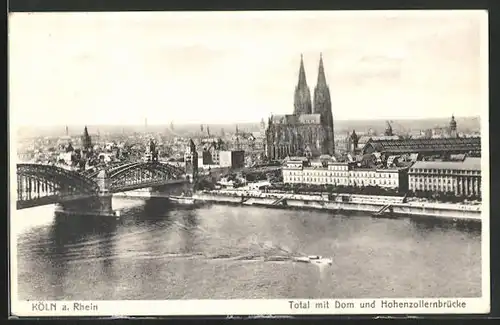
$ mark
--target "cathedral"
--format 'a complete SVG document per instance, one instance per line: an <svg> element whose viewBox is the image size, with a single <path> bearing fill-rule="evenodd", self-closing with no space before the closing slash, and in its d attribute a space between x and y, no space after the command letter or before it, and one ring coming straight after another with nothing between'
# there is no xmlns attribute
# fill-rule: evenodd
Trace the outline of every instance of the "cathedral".
<svg viewBox="0 0 500 325"><path fill-rule="evenodd" d="M279 115L271 116L268 121L268 126L266 130L266 154L268 159L273 160L282 159L288 156L311 156L316 157L322 155L334 155L334 130L330 94L325 75L322 56L320 56L317 84L314 90L313 105L311 102L311 95L310 90L307 84L302 55L300 65L298 83L295 89L294 104L294 110L293 114L287 115Z"/></svg>

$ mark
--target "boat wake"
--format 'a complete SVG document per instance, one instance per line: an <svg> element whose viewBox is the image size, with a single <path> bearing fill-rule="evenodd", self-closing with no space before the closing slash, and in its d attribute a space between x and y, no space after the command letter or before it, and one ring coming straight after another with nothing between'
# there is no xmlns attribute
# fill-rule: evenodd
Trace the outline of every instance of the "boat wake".
<svg viewBox="0 0 500 325"><path fill-rule="evenodd" d="M237 262L286 263L300 263L311 264L322 268L333 265L332 259L316 255L308 255L295 249L268 241L258 241L253 237L226 247L222 247L216 251L209 252L169 251L151 251L134 245L138 234L150 234L148 229L122 234L116 234L112 237L85 241L65 245L64 250L56 255L65 262L71 264L81 264L93 262L119 260L172 260L183 259L204 260L216 262ZM190 226L175 220L171 223L183 231L199 231L205 234L206 230L198 226ZM103 254L103 245L108 248L113 247L112 242L118 238L124 248L115 250L108 249L107 254Z"/></svg>
<svg viewBox="0 0 500 325"><path fill-rule="evenodd" d="M322 268L332 265L332 260L327 258L323 258L319 256L299 257L295 257L287 255L245 254L247 255L235 254L237 255L225 254L208 255L204 253L199 252L195 253L177 253L173 252L157 254L141 251L134 251L130 250L130 251L120 253L115 255L78 258L74 255L66 262L69 264L76 264L93 263L108 260L125 260L129 259L136 260L148 260L152 259L161 260L191 259L227 262L231 261L250 262L297 263L308 263Z"/></svg>

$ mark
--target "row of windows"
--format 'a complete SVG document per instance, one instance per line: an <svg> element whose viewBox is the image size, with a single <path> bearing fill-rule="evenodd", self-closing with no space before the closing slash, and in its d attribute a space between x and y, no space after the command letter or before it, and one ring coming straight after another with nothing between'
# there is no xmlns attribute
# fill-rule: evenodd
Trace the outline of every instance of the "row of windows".
<svg viewBox="0 0 500 325"><path fill-rule="evenodd" d="M410 181L410 182L423 183L444 183L451 184L452 182L452 180L450 179L431 179L417 178L419 179L411 180ZM453 183L455 183L454 181Z"/></svg>
<svg viewBox="0 0 500 325"><path fill-rule="evenodd" d="M375 180L371 180L365 181L362 180L357 182L362 186L365 185L391 185L396 186L398 185L396 181L390 180L383 180L377 183ZM357 181L353 182L356 183L356 182Z"/></svg>
<svg viewBox="0 0 500 325"><path fill-rule="evenodd" d="M331 170L348 170L348 166L337 166L333 165L332 167L331 164L328 168Z"/></svg>
<svg viewBox="0 0 500 325"><path fill-rule="evenodd" d="M345 172L322 172L314 171L316 172L310 171L284 171L284 175L286 174L293 175L316 176L342 176L347 177L349 173ZM379 174L367 173L353 173L352 172L351 177L359 177L386 178L397 178L398 174L391 174L383 173Z"/></svg>
<svg viewBox="0 0 500 325"><path fill-rule="evenodd" d="M349 183L350 184L363 186L364 185L389 185L398 186L397 181L393 180L383 180L377 183L374 179L370 180L356 180L336 179L327 178L309 177L304 177L303 179L300 177L291 177L289 178L285 178L284 181L285 183L290 182L299 182L310 183L308 182L317 183L321 183L328 184L326 183L337 184L345 184Z"/></svg>
<svg viewBox="0 0 500 325"><path fill-rule="evenodd" d="M348 173L339 172L321 173L304 172L303 175L306 176L340 176L347 177L348 175ZM300 175L298 172L296 175Z"/></svg>
<svg viewBox="0 0 500 325"><path fill-rule="evenodd" d="M348 175L348 173L338 172L311 172L293 171L285 171L284 170L283 175L287 175L287 174L291 175L295 175L302 176L302 175L307 176L342 176L347 177Z"/></svg>
<svg viewBox="0 0 500 325"><path fill-rule="evenodd" d="M423 173L444 174L457 174L474 175L478 175L482 172L481 171L473 170L475 171L468 170L446 169L427 169L415 168L410 170L412 171L410 172L419 173Z"/></svg>
<svg viewBox="0 0 500 325"><path fill-rule="evenodd" d="M423 177L415 177L411 176L409 179L410 182L420 182L439 183L445 183L460 182L461 180L462 179L452 178L443 178ZM477 178L468 178L468 181L472 183L473 182L477 182L480 180ZM464 182L466 181L465 179Z"/></svg>
<svg viewBox="0 0 500 325"><path fill-rule="evenodd" d="M466 186L459 186L447 184L410 184L410 189L414 188L418 189L429 188L435 188L437 189L442 188L459 189L461 188L478 189L481 187L475 186L470 186L472 185Z"/></svg>
<svg viewBox="0 0 500 325"><path fill-rule="evenodd" d="M469 186L470 187L461 187L445 185L427 185L411 184L410 186L410 190L424 190L431 191L452 192L460 192L473 193L480 194L482 189L478 188Z"/></svg>
<svg viewBox="0 0 500 325"><path fill-rule="evenodd" d="M465 182L461 183L455 182L415 182L408 185L413 186L435 186L433 185L440 186L444 186L473 187L480 187L482 183L478 182L468 182L470 183Z"/></svg>
<svg viewBox="0 0 500 325"><path fill-rule="evenodd" d="M399 175L394 174L380 173L381 174L365 173L357 173L357 175L355 174L356 176L361 177L367 177L384 178L395 178Z"/></svg>
<svg viewBox="0 0 500 325"><path fill-rule="evenodd" d="M427 186L413 186L409 188L412 190L421 190L436 191L449 192L453 192L455 191L454 187L450 186L440 186L431 185Z"/></svg>
<svg viewBox="0 0 500 325"><path fill-rule="evenodd" d="M292 178L292 182L310 183L327 184L348 184L348 181L344 179L345 180L339 180L327 178L320 178L308 177L303 180L299 178Z"/></svg>

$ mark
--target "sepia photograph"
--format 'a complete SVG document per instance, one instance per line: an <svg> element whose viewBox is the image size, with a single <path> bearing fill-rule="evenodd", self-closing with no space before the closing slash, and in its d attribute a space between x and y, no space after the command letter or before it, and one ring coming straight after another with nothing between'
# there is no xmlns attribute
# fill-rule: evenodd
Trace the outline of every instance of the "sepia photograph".
<svg viewBox="0 0 500 325"><path fill-rule="evenodd" d="M122 316L310 314L486 313L490 311L489 245L488 38L487 11L406 11L97 12L11 13L9 17L9 219L11 315L19 316Z"/></svg>

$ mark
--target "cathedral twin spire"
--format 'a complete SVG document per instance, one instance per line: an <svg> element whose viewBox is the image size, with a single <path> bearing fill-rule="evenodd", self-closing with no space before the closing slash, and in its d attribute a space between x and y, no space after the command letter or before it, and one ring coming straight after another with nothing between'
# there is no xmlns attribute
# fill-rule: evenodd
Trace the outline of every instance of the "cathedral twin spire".
<svg viewBox="0 0 500 325"><path fill-rule="evenodd" d="M310 90L307 84L303 60L303 56L301 54L301 58L299 72L299 79L295 90L294 111L294 115L313 114L313 106L311 100ZM314 113L323 114L329 110L331 115L331 110L330 95L326 79L322 57L321 53L320 56L317 84L314 91Z"/></svg>
<svg viewBox="0 0 500 325"><path fill-rule="evenodd" d="M317 86L322 86L327 87L326 78L324 70L324 67L322 58L322 54L320 52L320 57L318 73Z"/></svg>
<svg viewBox="0 0 500 325"><path fill-rule="evenodd" d="M320 53L320 60L319 64L317 84L314 91L314 113L323 115L326 120L327 120L329 124L332 119L331 106L331 102L329 89L326 80L323 63L322 56Z"/></svg>
<svg viewBox="0 0 500 325"><path fill-rule="evenodd" d="M312 111L311 96L310 91L306 81L305 70L303 62L303 57L301 54L301 58L299 72L299 78L298 83L295 90L294 107L294 115L311 114Z"/></svg>
<svg viewBox="0 0 500 325"><path fill-rule="evenodd" d="M334 141L334 127L330 93L325 74L322 56L320 53L317 83L314 92L314 105L311 104L311 96L309 88L307 85L302 54L301 59L299 73L299 81L295 91L294 115L299 115L315 113L321 115L321 125L324 131L324 137L322 147L322 154L333 154L335 146Z"/></svg>

